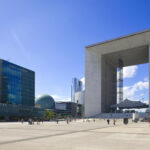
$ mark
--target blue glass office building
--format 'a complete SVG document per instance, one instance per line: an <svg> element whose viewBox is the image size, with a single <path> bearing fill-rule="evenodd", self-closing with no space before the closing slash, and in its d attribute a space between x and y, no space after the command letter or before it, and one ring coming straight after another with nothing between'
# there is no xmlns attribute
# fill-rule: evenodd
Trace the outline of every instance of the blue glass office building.
<svg viewBox="0 0 150 150"><path fill-rule="evenodd" d="M81 91L82 89L82 81L78 80L77 78L73 78L72 80L71 91L71 101L75 103L75 93Z"/></svg>
<svg viewBox="0 0 150 150"><path fill-rule="evenodd" d="M34 106L35 90L35 72L32 71L19 66L4 60L1 60L0 58L0 103L12 104L16 104L24 106Z"/></svg>

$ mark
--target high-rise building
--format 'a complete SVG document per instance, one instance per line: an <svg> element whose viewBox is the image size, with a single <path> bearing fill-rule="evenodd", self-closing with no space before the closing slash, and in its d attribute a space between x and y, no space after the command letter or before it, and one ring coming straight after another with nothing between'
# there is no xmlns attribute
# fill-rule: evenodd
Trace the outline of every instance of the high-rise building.
<svg viewBox="0 0 150 150"><path fill-rule="evenodd" d="M0 59L0 103L12 104L16 104L26 106L34 106L35 90L35 72L34 72L30 70L14 64L4 60Z"/></svg>
<svg viewBox="0 0 150 150"><path fill-rule="evenodd" d="M71 91L71 101L74 102L75 102L75 93L81 91L82 89L82 81L78 80L77 78L73 78L72 80Z"/></svg>

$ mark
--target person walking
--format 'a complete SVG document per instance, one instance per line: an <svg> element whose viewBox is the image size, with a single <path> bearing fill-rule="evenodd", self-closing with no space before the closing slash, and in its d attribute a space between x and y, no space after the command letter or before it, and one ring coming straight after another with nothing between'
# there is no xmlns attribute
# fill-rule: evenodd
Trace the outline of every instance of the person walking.
<svg viewBox="0 0 150 150"><path fill-rule="evenodd" d="M115 118L113 121L114 127L116 123L116 122Z"/></svg>
<svg viewBox="0 0 150 150"><path fill-rule="evenodd" d="M24 122L24 119L22 117L21 121L23 125Z"/></svg>
<svg viewBox="0 0 150 150"><path fill-rule="evenodd" d="M111 120L107 119L107 123L109 126L110 121Z"/></svg>

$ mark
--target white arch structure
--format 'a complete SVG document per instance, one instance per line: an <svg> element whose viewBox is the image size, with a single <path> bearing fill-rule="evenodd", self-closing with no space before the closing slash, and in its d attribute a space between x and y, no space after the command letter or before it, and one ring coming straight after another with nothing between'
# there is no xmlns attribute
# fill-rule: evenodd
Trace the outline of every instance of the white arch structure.
<svg viewBox="0 0 150 150"><path fill-rule="evenodd" d="M118 59L122 59L124 67L127 66L146 63L150 61L150 30L146 30L144 31L132 34L122 37L95 44L87 46L85 49L85 101L84 108L85 112L84 112L86 117L95 115L101 113L110 111L109 107L113 104L116 104L117 98L117 85L116 87L117 81L116 82L117 77L117 73L116 69L118 66Z"/></svg>

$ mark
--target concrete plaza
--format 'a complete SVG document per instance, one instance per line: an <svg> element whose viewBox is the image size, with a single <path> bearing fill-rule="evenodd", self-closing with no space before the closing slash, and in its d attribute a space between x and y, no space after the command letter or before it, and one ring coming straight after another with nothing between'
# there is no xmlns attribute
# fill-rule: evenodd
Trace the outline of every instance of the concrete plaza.
<svg viewBox="0 0 150 150"><path fill-rule="evenodd" d="M44 122L43 124L37 125L35 122L35 125L29 125L26 123L23 124L19 123L0 123L0 150L150 150L150 128L148 123L131 123L131 122L127 125L123 125L121 121L117 121L114 127L111 120L110 125L106 125L106 120L96 120L96 122L91 121L89 122L83 122L83 119L75 122L74 121L69 124L65 122L60 122L57 124L54 122Z"/></svg>

